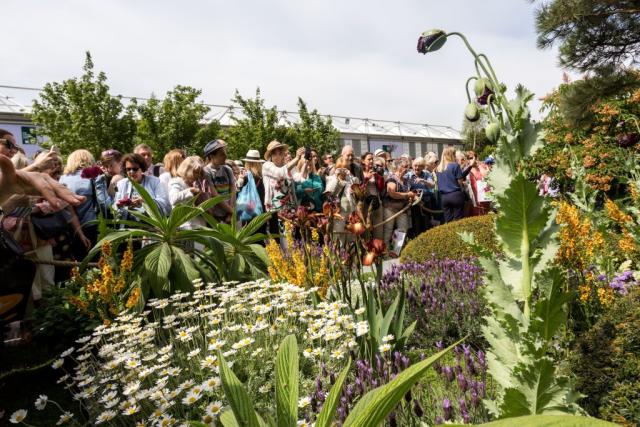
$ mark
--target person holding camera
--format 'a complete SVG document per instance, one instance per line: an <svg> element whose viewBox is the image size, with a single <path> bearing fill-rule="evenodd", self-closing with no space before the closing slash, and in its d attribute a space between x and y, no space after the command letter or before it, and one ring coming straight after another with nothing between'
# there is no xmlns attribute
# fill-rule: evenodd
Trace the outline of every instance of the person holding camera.
<svg viewBox="0 0 640 427"><path fill-rule="evenodd" d="M296 196L300 205L305 207L311 212L322 212L322 195L324 187L323 181L317 171L317 163L318 157L317 152L307 147L305 150L304 158L299 161L297 165L297 169L302 181L295 182Z"/></svg>
<svg viewBox="0 0 640 427"><path fill-rule="evenodd" d="M382 204L382 198L384 194L385 187L384 172L384 160L381 158L374 158L373 153L367 152L361 156L365 194L364 201L364 214L366 219L373 225L379 224L383 221L384 215ZM373 237L379 239L383 239L383 227L379 226L372 230Z"/></svg>
<svg viewBox="0 0 640 427"><path fill-rule="evenodd" d="M395 165L394 172L387 177L386 184L386 194L384 198L384 215L385 219L384 232L384 241L391 247L393 247L392 237L394 229L406 233L409 226L409 214L405 209L417 196L416 192L411 191L408 181L405 179L405 175L409 168L409 161L405 159L401 158L395 161Z"/></svg>
<svg viewBox="0 0 640 427"><path fill-rule="evenodd" d="M430 220L429 216L423 213L423 207L429 207L432 189L435 187L435 183L430 173L425 170L426 163L424 158L419 157L412 161L412 168L406 173L405 178L409 184L410 190L420 194L421 199L419 203L411 207L411 222L410 237L416 237L426 230L430 224Z"/></svg>

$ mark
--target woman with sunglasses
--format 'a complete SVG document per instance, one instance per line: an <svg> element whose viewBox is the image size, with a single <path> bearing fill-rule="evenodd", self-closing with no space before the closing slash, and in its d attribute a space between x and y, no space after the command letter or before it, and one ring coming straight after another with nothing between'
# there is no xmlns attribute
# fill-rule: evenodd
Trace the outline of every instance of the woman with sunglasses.
<svg viewBox="0 0 640 427"><path fill-rule="evenodd" d="M167 192L158 177L145 175L147 167L146 163L143 157L138 154L131 154L124 155L122 159L123 170L126 174L127 179L123 179L117 183L117 189L115 199L115 204L126 218L130 218L128 210L142 210L143 199L137 191L132 183L134 182L144 188L155 202L161 213L168 216L171 211L171 206Z"/></svg>

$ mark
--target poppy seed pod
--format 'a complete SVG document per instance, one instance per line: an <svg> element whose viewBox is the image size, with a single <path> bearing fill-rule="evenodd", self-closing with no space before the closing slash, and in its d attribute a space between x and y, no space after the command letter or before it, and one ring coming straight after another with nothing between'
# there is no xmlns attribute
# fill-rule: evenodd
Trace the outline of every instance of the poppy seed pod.
<svg viewBox="0 0 640 427"><path fill-rule="evenodd" d="M470 122L476 122L480 117L480 112L476 104L474 103L469 103L465 109L465 118Z"/></svg>
<svg viewBox="0 0 640 427"><path fill-rule="evenodd" d="M444 31L437 29L432 29L426 31L422 33L418 40L417 47L417 52L424 54L435 51L439 49L443 46L446 41L446 35Z"/></svg>
<svg viewBox="0 0 640 427"><path fill-rule="evenodd" d="M475 81L474 90L474 91L477 97L479 97L483 95L487 89L493 93L493 88L490 81L486 78L479 78Z"/></svg>
<svg viewBox="0 0 640 427"><path fill-rule="evenodd" d="M486 128L485 129L485 134L489 141L493 142L493 143L497 142L500 136L501 128L500 130L500 126L497 122L493 122L489 124L488 124Z"/></svg>

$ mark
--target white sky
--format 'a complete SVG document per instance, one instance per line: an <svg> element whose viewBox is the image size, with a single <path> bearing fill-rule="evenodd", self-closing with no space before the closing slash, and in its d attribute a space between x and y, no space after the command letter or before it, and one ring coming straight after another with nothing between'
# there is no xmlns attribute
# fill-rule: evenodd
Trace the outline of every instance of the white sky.
<svg viewBox="0 0 640 427"><path fill-rule="evenodd" d="M418 35L424 30L435 27L465 33L475 49L488 55L498 76L512 89L519 81L541 97L561 82L562 71L557 65L556 51L539 51L535 46L534 6L525 0L397 0L247 0L243 1L87 0L2 0L1 11L5 36L2 48L5 64L0 73L0 85L41 86L45 83L80 75L85 50L91 51L96 69L105 71L113 93L146 98L153 92L160 97L178 83L203 89L203 101L228 105L236 87L244 96L252 96L259 85L268 105L277 105L279 109L294 110L298 96L325 114L448 125L459 129L466 100L463 83L474 70L472 59L459 39L452 39L438 52L424 56L415 51Z"/></svg>

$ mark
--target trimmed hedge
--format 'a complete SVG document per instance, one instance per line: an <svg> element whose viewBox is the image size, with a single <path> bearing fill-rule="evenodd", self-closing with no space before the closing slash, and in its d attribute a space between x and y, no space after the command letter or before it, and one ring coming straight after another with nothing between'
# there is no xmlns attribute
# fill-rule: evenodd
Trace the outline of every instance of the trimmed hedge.
<svg viewBox="0 0 640 427"><path fill-rule="evenodd" d="M473 232L476 242L494 251L498 251L494 230L495 214L469 217L432 228L423 233L413 240L409 242L402 252L400 260L401 263L412 262L423 262L433 258L440 259L454 259L459 260L470 257L477 256L467 244L462 241L458 233L463 232Z"/></svg>

